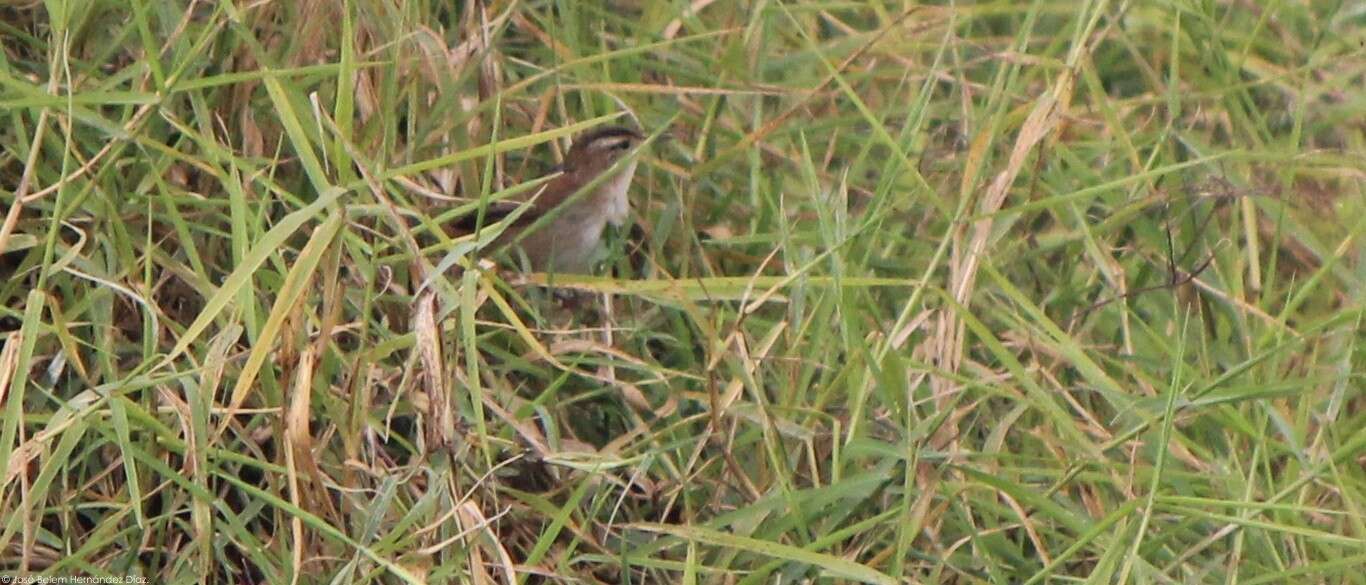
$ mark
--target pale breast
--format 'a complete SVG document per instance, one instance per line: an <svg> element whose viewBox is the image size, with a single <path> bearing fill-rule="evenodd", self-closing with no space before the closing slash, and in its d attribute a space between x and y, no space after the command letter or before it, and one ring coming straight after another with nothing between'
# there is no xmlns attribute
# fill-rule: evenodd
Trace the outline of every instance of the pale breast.
<svg viewBox="0 0 1366 585"><path fill-rule="evenodd" d="M574 273L586 273L591 269L605 225L604 217L581 207L563 210L549 225L525 236L518 245L526 254L533 270L551 272Z"/></svg>

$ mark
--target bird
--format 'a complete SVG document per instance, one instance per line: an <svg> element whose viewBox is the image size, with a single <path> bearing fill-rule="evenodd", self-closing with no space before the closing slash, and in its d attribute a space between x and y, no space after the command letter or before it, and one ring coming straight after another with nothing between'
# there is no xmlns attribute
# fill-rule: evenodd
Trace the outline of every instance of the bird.
<svg viewBox="0 0 1366 585"><path fill-rule="evenodd" d="M625 226L629 213L628 193L638 162L634 158L617 165L646 139L640 132L621 126L610 126L589 131L575 139L560 168L560 174L547 182L545 187L503 233L485 247L485 253L496 253L505 249L516 259L524 257L531 271L575 274L588 274L592 269L606 225ZM481 225L487 226L508 216L523 203L501 202L489 205ZM478 213L462 217L462 231L474 231Z"/></svg>

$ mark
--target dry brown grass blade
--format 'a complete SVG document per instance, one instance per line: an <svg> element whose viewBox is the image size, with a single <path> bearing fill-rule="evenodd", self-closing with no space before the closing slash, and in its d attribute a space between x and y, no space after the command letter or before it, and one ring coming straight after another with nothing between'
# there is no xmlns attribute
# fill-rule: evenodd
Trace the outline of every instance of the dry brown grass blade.
<svg viewBox="0 0 1366 585"><path fill-rule="evenodd" d="M39 117L29 149L29 155L18 185L15 191L15 197L7 212L3 223L0 227L0 253L5 252L11 235L23 210L24 202L30 189L39 156L42 151L41 145L47 127L48 111L43 109Z"/></svg>
<svg viewBox="0 0 1366 585"><path fill-rule="evenodd" d="M0 404L3 404L10 385L17 375L15 371L19 348L23 337L21 331L12 331L6 335L3 350L0 350Z"/></svg>
<svg viewBox="0 0 1366 585"><path fill-rule="evenodd" d="M477 531L484 532L486 537L478 541L484 546L470 546L471 567L478 570L481 577L491 584L494 580L488 577L481 555L478 551L486 547L491 549L495 558L494 563L505 585L513 585L517 582L515 564L507 550L499 541L498 533L489 528L498 517L487 518L473 502L466 501L458 507L460 522L465 531Z"/></svg>
<svg viewBox="0 0 1366 585"><path fill-rule="evenodd" d="M300 467L305 475L314 475L316 471L311 450L312 441L308 429L314 359L311 351L303 351L298 362L295 381L290 390L289 404L284 421L284 442L288 484L289 501L300 509L309 510L315 509L301 488ZM291 553L293 574L292 583L297 583L304 570L303 562L308 540L301 517L292 514L290 521L292 538Z"/></svg>
<svg viewBox="0 0 1366 585"><path fill-rule="evenodd" d="M1025 161L1038 145L1054 130L1066 111L1072 92L1074 76L1070 69L1058 75L1049 91L1039 97L1017 136L1005 168L993 179L980 203L978 212L989 213L999 210L1004 203L1010 187L1024 166ZM985 218L972 225L972 240L964 247L962 241L965 229L961 226L955 230L955 239L950 269L950 292L961 306L969 306L978 267L992 233L993 219ZM946 372L957 373L962 362L964 325L956 310L950 307L941 310L936 324L934 341L939 365ZM949 401L956 383L936 375L933 379L941 406ZM941 446L947 445L958 434L956 422L949 422L941 427L932 443Z"/></svg>
<svg viewBox="0 0 1366 585"><path fill-rule="evenodd" d="M415 308L413 331L416 336L416 346L422 371L421 379L428 405L428 420L427 437L429 450L454 447L456 440L456 429L453 405L447 383L446 362L443 356L441 328L436 318L436 307L435 292L428 290L420 294L414 302Z"/></svg>

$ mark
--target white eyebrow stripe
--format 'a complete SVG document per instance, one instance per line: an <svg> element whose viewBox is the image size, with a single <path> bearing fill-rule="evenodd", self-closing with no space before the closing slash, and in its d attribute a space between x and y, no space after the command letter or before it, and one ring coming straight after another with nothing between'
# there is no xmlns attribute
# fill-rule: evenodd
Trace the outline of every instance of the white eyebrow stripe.
<svg viewBox="0 0 1366 585"><path fill-rule="evenodd" d="M614 148L623 144L628 144L633 137L627 136L611 136L598 139L591 146L596 149L607 148Z"/></svg>

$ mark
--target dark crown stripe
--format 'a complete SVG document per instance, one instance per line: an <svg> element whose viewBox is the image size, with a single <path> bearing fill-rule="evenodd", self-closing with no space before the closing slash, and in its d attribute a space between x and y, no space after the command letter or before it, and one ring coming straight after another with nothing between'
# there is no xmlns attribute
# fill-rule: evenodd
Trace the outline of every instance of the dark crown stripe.
<svg viewBox="0 0 1366 585"><path fill-rule="evenodd" d="M643 138L640 134L633 130L624 127L616 126L610 126L605 128L596 129L581 136L576 142L576 144L586 145L605 138L622 137Z"/></svg>

